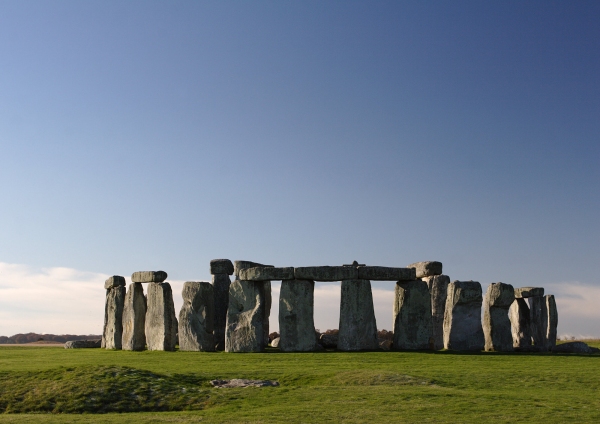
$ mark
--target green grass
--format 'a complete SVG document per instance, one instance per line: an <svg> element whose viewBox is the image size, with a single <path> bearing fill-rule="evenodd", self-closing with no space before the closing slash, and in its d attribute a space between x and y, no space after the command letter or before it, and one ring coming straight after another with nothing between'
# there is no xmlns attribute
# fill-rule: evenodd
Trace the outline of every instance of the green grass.
<svg viewBox="0 0 600 424"><path fill-rule="evenodd" d="M130 352L95 349L70 350L44 347L1 347L0 352L0 412L29 412L25 414L0 413L0 421L14 422L89 422L413 422L480 422L484 420L496 422L600 422L600 355L510 354L464 354L447 352L423 353L395 352L284 354L273 351L262 354L199 353L193 352ZM217 379L240 378L279 380L279 388L213 389L208 382ZM589 345L600 346L597 341Z"/></svg>

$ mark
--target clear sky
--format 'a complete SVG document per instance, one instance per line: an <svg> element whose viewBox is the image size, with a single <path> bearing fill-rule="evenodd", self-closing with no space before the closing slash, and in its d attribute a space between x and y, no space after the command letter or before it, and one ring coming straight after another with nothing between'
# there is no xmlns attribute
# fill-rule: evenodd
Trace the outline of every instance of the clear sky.
<svg viewBox="0 0 600 424"><path fill-rule="evenodd" d="M479 280L485 289L492 282L539 286L558 296L560 333L600 335L600 273L600 90L600 3L596 1L510 1L300 2L0 1L0 336L26 331L99 333L102 323L104 277L149 269L164 269L176 287L185 280L210 280L208 262L214 258L246 259L281 266L334 265L357 261L373 265L402 266L421 260L440 260L451 279ZM326 301L317 312L317 327L335 327L339 305L328 309ZM377 306L379 327L390 329L391 297ZM373 283L374 289L389 295L390 283ZM320 285L321 293L333 293L331 285Z"/></svg>

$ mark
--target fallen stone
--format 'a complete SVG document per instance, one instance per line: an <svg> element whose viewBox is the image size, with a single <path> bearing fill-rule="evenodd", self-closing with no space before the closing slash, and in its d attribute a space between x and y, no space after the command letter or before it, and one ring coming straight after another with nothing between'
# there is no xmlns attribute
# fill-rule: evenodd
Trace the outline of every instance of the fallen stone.
<svg viewBox="0 0 600 424"><path fill-rule="evenodd" d="M277 337L271 341L271 347L275 348L279 347L280 343L280 337Z"/></svg>
<svg viewBox="0 0 600 424"><path fill-rule="evenodd" d="M560 344L553 347L552 350L553 353L575 353L588 354L597 353L600 351L599 349L590 347L586 343L578 341L570 342Z"/></svg>
<svg viewBox="0 0 600 424"><path fill-rule="evenodd" d="M556 345L557 333L558 318L558 314L555 299L553 295L545 295L546 304L546 308L548 316L546 338L546 348L550 350Z"/></svg>
<svg viewBox="0 0 600 424"><path fill-rule="evenodd" d="M377 337L377 326L374 311L372 294L370 280L352 279L354 280L342 280L341 287L341 298L338 342L337 349L345 351L374 350L378 348Z"/></svg>
<svg viewBox="0 0 600 424"><path fill-rule="evenodd" d="M356 280L358 276L358 269L354 267L344 266L317 266L313 267L300 267L294 269L294 273L295 279L302 280L320 281L325 282L347 280Z"/></svg>
<svg viewBox="0 0 600 424"><path fill-rule="evenodd" d="M515 293L515 298L526 298L538 296L544 296L544 288L542 287L524 287L520 288L516 288L514 289Z"/></svg>
<svg viewBox="0 0 600 424"><path fill-rule="evenodd" d="M139 271L133 273L131 279L133 283L150 283L154 282L157 283L161 283L165 281L167 277L167 273L163 271Z"/></svg>
<svg viewBox="0 0 600 424"><path fill-rule="evenodd" d="M215 345L213 333L214 316L214 311L213 286L207 282L185 282L182 293L183 305L179 313L178 328L179 350L184 351L204 351L211 352L215 350Z"/></svg>
<svg viewBox="0 0 600 424"><path fill-rule="evenodd" d="M121 286L125 286L126 285L125 278L121 276L110 276L105 282L104 288L108 290L109 289Z"/></svg>
<svg viewBox="0 0 600 424"><path fill-rule="evenodd" d="M213 275L221 274L232 275L234 272L234 266L230 259L214 259L210 261L210 273Z"/></svg>
<svg viewBox="0 0 600 424"><path fill-rule="evenodd" d="M483 304L484 308L483 328L485 341L485 351L513 351L513 340L511 328L511 322L509 318L509 309L514 301L514 289L512 285L501 283L492 283L487 289Z"/></svg>
<svg viewBox="0 0 600 424"><path fill-rule="evenodd" d="M266 303L264 287L260 281L259 283L240 280L236 280L231 283L229 291L229 305L227 315L227 319L225 343L225 350L228 352L262 352L265 346L264 339L265 335L264 328L264 322Z"/></svg>
<svg viewBox="0 0 600 424"><path fill-rule="evenodd" d="M435 350L440 350L444 348L444 332L443 332L445 308L446 305L447 289L451 279L446 275L437 275L434 276L420 278L425 282L426 282L430 293L432 316L432 326L433 348Z"/></svg>
<svg viewBox="0 0 600 424"><path fill-rule="evenodd" d="M241 269L239 272L239 279L247 281L254 281L277 280L294 280L294 267L253 267L251 268Z"/></svg>
<svg viewBox="0 0 600 424"><path fill-rule="evenodd" d="M269 334L269 340L272 341L276 338L280 337L280 334L277 332L273 332Z"/></svg>
<svg viewBox="0 0 600 424"><path fill-rule="evenodd" d="M414 268L399 268L376 266L360 266L358 269L358 279L385 281L409 281L416 280L416 273Z"/></svg>
<svg viewBox="0 0 600 424"><path fill-rule="evenodd" d="M122 285L118 285L106 290L105 311L103 334L101 345L102 348L120 350L122 347L123 326L122 321L124 305L126 293L126 288Z"/></svg>
<svg viewBox="0 0 600 424"><path fill-rule="evenodd" d="M471 281L453 281L448 285L448 289L444 323L444 347L448 349L462 351L481 351L484 347L484 339L483 330L481 322L482 292L481 286L479 282Z"/></svg>
<svg viewBox="0 0 600 424"><path fill-rule="evenodd" d="M151 283L148 287L146 320L145 327L146 339L148 350L167 351L175 351L178 324L173 301L172 290L170 284L166 283Z"/></svg>
<svg viewBox="0 0 600 424"><path fill-rule="evenodd" d="M533 345L539 347L541 351L547 350L547 338L548 314L545 297L541 296L536 296L527 298L529 304L531 332Z"/></svg>
<svg viewBox="0 0 600 424"><path fill-rule="evenodd" d="M212 279L214 302L214 322L213 329L214 341L216 346L216 350L222 351L225 350L225 332L227 316L227 311L229 303L229 289L231 282L229 276L226 274L212 274Z"/></svg>
<svg viewBox="0 0 600 424"><path fill-rule="evenodd" d="M147 301L144 292L143 287L141 283L130 283L125 299L122 320L123 325L122 344L122 350L143 351L146 345L145 327L145 323L147 308Z"/></svg>
<svg viewBox="0 0 600 424"><path fill-rule="evenodd" d="M213 387L218 388L234 388L257 387L276 387L280 385L277 381L261 380L235 379L231 380L213 380L210 382Z"/></svg>
<svg viewBox="0 0 600 424"><path fill-rule="evenodd" d="M321 334L320 339L319 337L319 342L324 348L331 349L336 349L338 345L338 340L339 338L337 334Z"/></svg>
<svg viewBox="0 0 600 424"><path fill-rule="evenodd" d="M237 260L238 261L234 261L234 271L235 279L238 280L240 279L239 274L240 271L244 269L258 267L274 267L271 265L266 265L249 261Z"/></svg>
<svg viewBox="0 0 600 424"><path fill-rule="evenodd" d="M314 281L306 280L284 280L281 285L279 301L279 328L281 340L278 347L284 352L303 352L316 350L317 341L315 336L314 319Z"/></svg>
<svg viewBox="0 0 600 424"><path fill-rule="evenodd" d="M65 349L91 348L100 348L101 346L101 341L100 339L98 340L83 340L71 341L67 341L64 346Z"/></svg>
<svg viewBox="0 0 600 424"><path fill-rule="evenodd" d="M437 261L425 261L423 262L419 262L408 265L407 268L414 268L416 271L416 278L420 278L433 276L442 274L442 263Z"/></svg>
<svg viewBox="0 0 600 424"><path fill-rule="evenodd" d="M509 309L509 317L511 324L511 330L514 349L520 351L527 351L532 345L530 314L529 308L526 299L522 298L516 298Z"/></svg>
<svg viewBox="0 0 600 424"><path fill-rule="evenodd" d="M432 323L431 298L426 281L416 280L407 282L397 282L395 290L395 299L393 312L394 326L393 332L394 334L393 345L395 350L426 350L431 348L433 344L432 331Z"/></svg>

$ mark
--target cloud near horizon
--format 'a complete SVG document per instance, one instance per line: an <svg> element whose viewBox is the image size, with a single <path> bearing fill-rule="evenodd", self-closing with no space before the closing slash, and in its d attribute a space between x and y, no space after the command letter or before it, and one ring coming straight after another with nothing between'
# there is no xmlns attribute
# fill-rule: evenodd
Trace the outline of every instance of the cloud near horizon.
<svg viewBox="0 0 600 424"><path fill-rule="evenodd" d="M26 265L0 262L0 335L10 336L14 334L32 332L45 334L102 334L105 292L103 285L109 275L82 271L63 267L35 269ZM600 295L600 286L575 282L549 284L546 287L546 293L555 295L559 313L559 335L581 337L600 337L600 308L596 307ZM315 287L315 327L321 330L339 327L340 283L317 283ZM392 330L393 289L373 287L373 297L378 329ZM281 283L275 281L272 285L273 300L270 318L271 332L278 329L278 301ZM184 282L169 280L173 289L176 312L182 307L181 292Z"/></svg>

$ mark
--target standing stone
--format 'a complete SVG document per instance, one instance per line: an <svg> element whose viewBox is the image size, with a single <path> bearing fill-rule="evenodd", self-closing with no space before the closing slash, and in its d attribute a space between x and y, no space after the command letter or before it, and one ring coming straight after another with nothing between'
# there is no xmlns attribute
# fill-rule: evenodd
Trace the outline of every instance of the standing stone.
<svg viewBox="0 0 600 424"><path fill-rule="evenodd" d="M122 347L122 339L123 329L122 320L125 297L126 293L124 277L118 276L113 276L105 281L106 292L105 311L105 316L103 334L101 345L102 348L111 349L116 349L120 350Z"/></svg>
<svg viewBox="0 0 600 424"><path fill-rule="evenodd" d="M150 283L148 287L147 306L146 320L145 327L148 350L171 351L175 350L178 325L173 301L172 290L169 283L165 282L163 283Z"/></svg>
<svg viewBox="0 0 600 424"><path fill-rule="evenodd" d="M145 326L146 313L147 309L147 301L144 295L143 287L141 283L131 283L126 294L122 321L123 325L122 346L122 350L143 351L146 345Z"/></svg>
<svg viewBox="0 0 600 424"><path fill-rule="evenodd" d="M314 351L317 347L314 324L314 281L306 280L283 280L281 287L279 301L279 322L280 334L279 347L283 352L306 351Z"/></svg>
<svg viewBox="0 0 600 424"><path fill-rule="evenodd" d="M484 301L484 314L483 327L485 339L485 351L513 351L513 341L511 327L511 323L508 314L509 309L514 301L514 289L512 285L501 283L492 283L487 289Z"/></svg>
<svg viewBox="0 0 600 424"><path fill-rule="evenodd" d="M545 297L541 296L534 296L528 298L530 313L531 333L534 347L540 351L546 351L547 338L548 314Z"/></svg>
<svg viewBox="0 0 600 424"><path fill-rule="evenodd" d="M532 342L530 314L529 308L525 298L515 298L509 310L509 317L511 324L511 328L513 343L513 347L518 350L528 350L531 346Z"/></svg>
<svg viewBox="0 0 600 424"><path fill-rule="evenodd" d="M443 332L445 310L448 286L450 282L449 276L445 275L435 275L437 276L424 277L420 279L426 282L429 290L431 301L433 349L436 350L440 350L444 348L444 330Z"/></svg>
<svg viewBox="0 0 600 424"><path fill-rule="evenodd" d="M183 351L207 351L211 352L215 350L215 346L213 332L214 306L213 286L207 282L186 282L182 290L183 304L179 314L178 329L179 349Z"/></svg>
<svg viewBox="0 0 600 424"><path fill-rule="evenodd" d="M212 276L212 280L214 299L214 339L217 350L221 351L225 349L225 332L227 316L227 311L229 303L229 290L231 282L229 276L226 274L216 274Z"/></svg>
<svg viewBox="0 0 600 424"><path fill-rule="evenodd" d="M482 290L479 282L471 281L454 281L449 284L445 311L444 326L444 348L449 349L463 351L481 351L484 347L484 336L481 322Z"/></svg>
<svg viewBox="0 0 600 424"><path fill-rule="evenodd" d="M414 268L416 271L416 278L420 278L438 275L442 275L442 263L438 261L427 261L423 262L419 262L408 265L407 268Z"/></svg>
<svg viewBox="0 0 600 424"><path fill-rule="evenodd" d="M396 350L424 350L433 348L432 325L431 296L426 282L419 280L407 282L396 282L394 308L393 312L394 318L394 335L393 348Z"/></svg>
<svg viewBox="0 0 600 424"><path fill-rule="evenodd" d="M210 274L215 275L219 274L232 275L234 272L234 266L232 262L228 259L215 259L210 261Z"/></svg>
<svg viewBox="0 0 600 424"><path fill-rule="evenodd" d="M265 346L264 339L264 331L263 327L266 307L264 285L260 282L253 282L241 280L235 280L230 284L229 295L229 303L227 315L227 320L225 340L225 351L230 352L262 352Z"/></svg>
<svg viewBox="0 0 600 424"><path fill-rule="evenodd" d="M341 287L341 297L339 329L338 349L344 351L373 350L378 349L377 334L377 328L373 304L371 285L369 280L356 279L350 280L342 280Z"/></svg>
<svg viewBox="0 0 600 424"><path fill-rule="evenodd" d="M546 342L546 348L551 351L556 345L558 318L557 309L555 299L553 295L545 295L547 315L548 317L547 323Z"/></svg>

